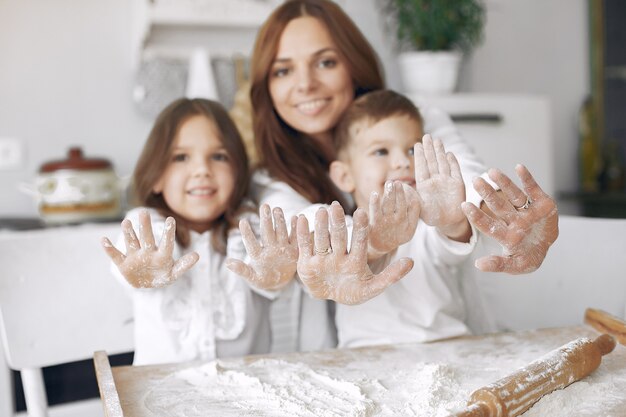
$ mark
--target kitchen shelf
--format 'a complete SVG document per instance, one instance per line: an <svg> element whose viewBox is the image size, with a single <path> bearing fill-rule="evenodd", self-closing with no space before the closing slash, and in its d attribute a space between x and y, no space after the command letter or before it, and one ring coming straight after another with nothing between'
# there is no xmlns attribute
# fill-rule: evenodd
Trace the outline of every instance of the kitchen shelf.
<svg viewBox="0 0 626 417"><path fill-rule="evenodd" d="M278 0L268 0L264 1L252 0L231 0L227 1L207 0L136 0L132 2L133 8L132 14L133 18L131 33L132 60L131 64L134 70L138 67L151 34L157 27L186 31L200 28L256 30L262 24L277 5L282 2Z"/></svg>
<svg viewBox="0 0 626 417"><path fill-rule="evenodd" d="M626 218L626 192L613 191L613 192L560 192L558 197L565 201L572 201L576 203L580 206L582 215L586 217L615 218Z"/></svg>
<svg viewBox="0 0 626 417"><path fill-rule="evenodd" d="M226 2L220 2L218 7L215 2L192 2L186 1L173 3L167 2L153 4L149 11L149 20L153 25L208 26L247 27L257 27L261 25L271 10L267 5L269 3L246 1L232 1Z"/></svg>

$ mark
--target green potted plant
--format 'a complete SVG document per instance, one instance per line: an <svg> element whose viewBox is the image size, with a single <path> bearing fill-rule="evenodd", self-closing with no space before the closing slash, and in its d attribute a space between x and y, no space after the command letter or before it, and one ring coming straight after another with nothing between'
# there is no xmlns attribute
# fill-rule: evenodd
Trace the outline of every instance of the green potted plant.
<svg viewBox="0 0 626 417"><path fill-rule="evenodd" d="M454 91L458 76L458 71L462 55L470 51L482 41L485 21L485 7L482 0L383 0L383 6L390 19L390 27L395 31L399 49L399 67L405 88L409 93L432 94L442 94Z"/></svg>

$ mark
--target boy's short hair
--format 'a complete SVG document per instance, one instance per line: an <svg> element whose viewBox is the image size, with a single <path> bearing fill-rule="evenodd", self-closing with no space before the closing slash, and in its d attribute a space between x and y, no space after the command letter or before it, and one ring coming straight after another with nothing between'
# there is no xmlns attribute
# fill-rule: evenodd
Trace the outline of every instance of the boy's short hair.
<svg viewBox="0 0 626 417"><path fill-rule="evenodd" d="M356 123L366 120L373 124L390 117L395 116L406 116L416 121L422 126L423 120L419 111L412 101L406 97L392 90L377 90L363 95L356 99L344 113L337 125L334 131L333 138L334 147L337 153L343 150L350 144L352 139L350 130Z"/></svg>

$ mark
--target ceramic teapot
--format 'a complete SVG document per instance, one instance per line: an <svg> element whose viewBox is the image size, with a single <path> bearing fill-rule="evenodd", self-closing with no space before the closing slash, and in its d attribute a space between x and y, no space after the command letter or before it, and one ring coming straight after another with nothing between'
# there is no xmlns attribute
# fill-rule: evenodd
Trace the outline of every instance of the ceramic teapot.
<svg viewBox="0 0 626 417"><path fill-rule="evenodd" d="M33 184L20 184L20 189L34 197L37 203L40 216L46 224L57 224L78 223L88 221L97 221L120 218L122 211L121 206L122 196L128 182L118 177L115 173L112 165L108 160L99 158L84 158L81 147L73 147L68 150L67 159L51 161L43 164L40 168L38 175Z"/></svg>

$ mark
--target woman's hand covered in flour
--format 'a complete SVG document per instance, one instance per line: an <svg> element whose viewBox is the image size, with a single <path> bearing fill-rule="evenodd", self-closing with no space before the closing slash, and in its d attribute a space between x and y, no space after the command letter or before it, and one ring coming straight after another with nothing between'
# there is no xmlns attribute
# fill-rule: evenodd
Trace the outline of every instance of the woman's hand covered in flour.
<svg viewBox="0 0 626 417"><path fill-rule="evenodd" d="M104 250L118 268L121 273L134 288L156 288L168 285L193 266L199 259L198 254L194 252L187 254L177 260L173 259L176 223L172 217L166 218L164 233L158 246L156 245L149 213L143 209L139 214L139 239L134 231L132 223L127 219L123 220L121 224L126 247L126 255L114 247L108 238L103 238L102 243Z"/></svg>
<svg viewBox="0 0 626 417"><path fill-rule="evenodd" d="M246 250L251 259L250 266L239 259L229 258L226 264L227 268L246 279L252 285L263 290L279 290L292 281L296 272L296 264L298 257L298 249L296 237L296 217L291 218L291 231L288 235L287 227L282 210L277 207L272 210L265 204L260 207L260 241L256 238L248 221L244 219L240 221L240 229Z"/></svg>
<svg viewBox="0 0 626 417"><path fill-rule="evenodd" d="M446 153L441 141L437 139L433 141L430 135L425 135L421 143L415 144L414 149L416 189L418 193L421 210L420 216L426 224L437 227L443 234L454 240L467 241L471 235L471 228L461 208L461 204L465 201L465 188L459 165L453 153Z"/></svg>
<svg viewBox="0 0 626 417"><path fill-rule="evenodd" d="M369 238L368 255L370 260L378 258L394 250L399 246L409 241L414 235L420 215L420 207L415 189L399 181L386 181L382 198L375 192L371 193L369 204Z"/></svg>
<svg viewBox="0 0 626 417"><path fill-rule="evenodd" d="M349 253L347 247L347 228L343 209L336 201L327 209L321 209L316 213L315 224L315 231L312 238L306 217L302 216L298 218L297 231L299 254L297 268L300 279L314 297L333 300L343 304L360 304L380 294L385 288L399 280L409 272L414 265L411 258L402 258L389 265L380 274L374 274L368 266L367 252L368 242L368 215L359 208L353 216L353 226L351 247Z"/></svg>
<svg viewBox="0 0 626 417"><path fill-rule="evenodd" d="M474 187L483 198L488 207L493 212L494 218L470 203L463 203L463 210L472 224L483 233L496 239L503 246L503 254L499 256L487 256L476 260L476 267L482 271L520 274L532 272L540 266L549 248L558 236L558 211L555 201L540 188L526 167L517 164L516 172L522 182L524 191L520 190L505 174L495 169L490 169L488 175L500 188L503 193L497 193L482 177L474 180Z"/></svg>

